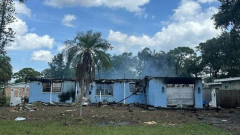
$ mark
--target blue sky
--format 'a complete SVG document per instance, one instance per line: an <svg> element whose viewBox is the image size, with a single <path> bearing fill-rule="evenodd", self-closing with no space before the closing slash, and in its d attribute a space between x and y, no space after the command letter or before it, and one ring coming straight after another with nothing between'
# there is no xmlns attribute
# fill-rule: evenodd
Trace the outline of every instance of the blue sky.
<svg viewBox="0 0 240 135"><path fill-rule="evenodd" d="M27 0L25 4L19 4L16 0L15 3L17 21L9 25L16 31L15 42L11 43L6 47L7 55L11 57L14 73L26 67L30 67L38 71L48 68L47 62L51 61L52 57L64 48L64 41L73 39L78 32L85 32L88 30L92 30L96 32L101 32L103 38L108 40L115 48L107 53L114 54L120 54L124 52L132 52L135 54L143 48L148 47L159 52L160 50L167 51L179 46L187 46L193 48L201 42L203 42L220 34L221 30L216 30L211 19L212 15L217 12L219 3L215 0L70 0Z"/></svg>

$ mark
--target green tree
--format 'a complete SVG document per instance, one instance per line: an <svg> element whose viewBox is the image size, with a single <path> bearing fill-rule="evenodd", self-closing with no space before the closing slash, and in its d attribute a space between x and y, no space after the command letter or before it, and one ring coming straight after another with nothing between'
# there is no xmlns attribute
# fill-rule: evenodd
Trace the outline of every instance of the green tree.
<svg viewBox="0 0 240 135"><path fill-rule="evenodd" d="M24 82L28 80L28 77L29 78L33 78L40 77L41 73L40 75L40 72L33 70L35 69L29 68L24 68L20 70L20 71L13 74L13 78L17 79L15 81L15 83ZM26 78L27 80L25 80Z"/></svg>
<svg viewBox="0 0 240 135"><path fill-rule="evenodd" d="M90 30L85 33L78 33L74 40L69 40L64 43L68 46L65 50L66 56L67 54L67 59L69 63L76 61L76 66L75 64L76 70L76 79L81 86L80 103L80 116L82 119L82 102L83 92L84 86L88 86L95 78L95 68L99 69L101 67L108 69L111 67L110 57L106 54L106 51L113 48L108 42L107 40L101 38L101 33L99 32L94 33L94 32Z"/></svg>
<svg viewBox="0 0 240 135"><path fill-rule="evenodd" d="M148 60L149 61L151 58L152 60L152 51L147 47L142 50L143 51L138 52L138 57L141 62L142 62L142 66L145 67L145 66Z"/></svg>
<svg viewBox="0 0 240 135"><path fill-rule="evenodd" d="M52 61L48 63L49 67L49 68L46 69L41 72L42 76L48 78L74 78L74 72L75 74L74 70L75 71L71 66L68 66L68 64L64 62L64 57L63 53L59 53L57 54L53 57Z"/></svg>
<svg viewBox="0 0 240 135"><path fill-rule="evenodd" d="M0 55L0 84L5 84L6 82L11 80L12 72L12 68L11 61L10 57L6 56Z"/></svg>
<svg viewBox="0 0 240 135"><path fill-rule="evenodd" d="M15 18L13 15L15 11L15 9L14 5L13 0L1 0L0 3L0 54L5 54L6 52L4 50L5 45L9 42L13 42L14 34L16 33L12 30L13 29L6 26L13 22L14 22Z"/></svg>
<svg viewBox="0 0 240 135"><path fill-rule="evenodd" d="M6 54L4 48L9 42L13 42L13 40L15 33L12 29L13 28L7 27L7 26L15 21L16 18L14 16L15 12L15 8L14 5L13 0L1 0L0 3L0 54ZM23 3L27 0L19 0L20 3Z"/></svg>
<svg viewBox="0 0 240 135"><path fill-rule="evenodd" d="M187 64L184 62L190 58L191 58L196 55L196 54L193 49L192 49L188 47L178 47L174 49L169 51L168 53L169 57L171 57L172 60L174 60L174 64L175 74L177 76L190 76L190 74L187 74L186 70L187 69L183 67Z"/></svg>
<svg viewBox="0 0 240 135"><path fill-rule="evenodd" d="M41 76L45 78L54 78L52 72L53 71L49 68L46 69L45 68L42 72L41 70Z"/></svg>
<svg viewBox="0 0 240 135"><path fill-rule="evenodd" d="M55 55L51 62L48 63L52 72L52 76L55 78L63 78L65 75L65 70L66 66L64 62L64 58L62 53L58 53L60 54Z"/></svg>
<svg viewBox="0 0 240 135"><path fill-rule="evenodd" d="M209 79L211 82L214 74L214 78L218 78L218 75L221 71L222 75L220 76L230 77L234 77L239 75L239 70L240 58L239 60L240 55L239 50L239 46L237 46L235 41L231 38L235 38L229 35L231 34L227 32L224 32L219 36L206 41L207 42L200 43L197 47L198 50L202 53L201 57L206 69L205 72L206 74L210 74L210 79ZM227 74L226 76L224 75Z"/></svg>
<svg viewBox="0 0 240 135"><path fill-rule="evenodd" d="M138 58L131 53L125 52L123 54L110 56L109 54L109 56L111 60L112 66L113 67L109 70L103 70L105 69L100 70L100 74L99 78L112 79L121 79L123 78L128 79L132 79L137 78L138 74L137 70Z"/></svg>
<svg viewBox="0 0 240 135"><path fill-rule="evenodd" d="M203 67L204 69L204 64L200 55L198 58L196 55L192 55L192 56L185 60L184 64L184 68L186 72L187 76L191 76L198 77L198 76L202 75Z"/></svg>
<svg viewBox="0 0 240 135"><path fill-rule="evenodd" d="M216 28L221 28L226 29L230 26L232 26L232 29L239 30L240 28L240 0L217 0L221 3L219 9L219 10L217 14L213 15L212 19L216 22L215 23Z"/></svg>
<svg viewBox="0 0 240 135"><path fill-rule="evenodd" d="M228 52L226 52L225 65L228 65L226 71L228 72L228 76L236 76L240 75L239 70L239 60L236 60L239 58L240 50L240 0L219 0L220 4L219 10L217 14L213 15L212 19L214 20L216 28L227 29L231 29L230 34L229 42L228 43L227 42L228 46L224 47ZM224 42L222 43L227 43L225 42ZM237 68L232 68L235 67Z"/></svg>

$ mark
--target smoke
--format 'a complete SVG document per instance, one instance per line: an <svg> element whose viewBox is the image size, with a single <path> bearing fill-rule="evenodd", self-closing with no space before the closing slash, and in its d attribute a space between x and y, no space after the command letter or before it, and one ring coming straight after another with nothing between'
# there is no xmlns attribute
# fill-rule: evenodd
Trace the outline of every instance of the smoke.
<svg viewBox="0 0 240 135"><path fill-rule="evenodd" d="M175 70L173 66L166 60L162 60L162 62L160 63L155 62L157 61L146 61L146 65L144 66L140 75L141 77L142 78L146 76L161 77L176 77Z"/></svg>
<svg viewBox="0 0 240 135"><path fill-rule="evenodd" d="M112 69L108 70L103 70L105 69L100 70L100 75L96 73L96 79L141 79L145 77L145 76L164 77L175 77L175 70L173 61L168 60L168 58L159 53L158 55L153 55L146 60L145 61L141 61L137 56L132 56L132 54L130 53L124 53L121 55L115 55L111 57L112 63Z"/></svg>

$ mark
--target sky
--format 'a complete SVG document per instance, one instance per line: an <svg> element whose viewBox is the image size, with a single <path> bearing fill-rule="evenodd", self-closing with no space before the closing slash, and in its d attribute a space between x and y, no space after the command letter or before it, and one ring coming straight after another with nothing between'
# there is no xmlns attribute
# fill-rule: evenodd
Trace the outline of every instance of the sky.
<svg viewBox="0 0 240 135"><path fill-rule="evenodd" d="M17 14L15 16L17 21L9 25L16 33L14 41L6 46L7 55L11 58L11 63L13 67L13 72L17 72L23 68L30 67L40 72L49 67L47 63L52 60L53 56L59 53L63 50L65 41L74 39L77 33L91 30L102 33L102 37L110 42L114 48L106 53L115 54L120 54L124 52L131 52L135 54L146 47L158 51L168 51L180 46L187 46L194 49L200 43L217 36L221 33L221 30L215 30L214 23L211 19L213 14L218 12L219 1L215 0L27 0L24 4L20 4L18 1L14 1Z"/></svg>

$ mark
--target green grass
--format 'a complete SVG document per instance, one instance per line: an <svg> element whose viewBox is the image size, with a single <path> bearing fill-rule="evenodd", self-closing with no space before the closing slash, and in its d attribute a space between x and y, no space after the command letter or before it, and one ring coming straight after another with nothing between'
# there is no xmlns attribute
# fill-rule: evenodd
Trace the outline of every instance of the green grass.
<svg viewBox="0 0 240 135"><path fill-rule="evenodd" d="M91 135L226 135L231 134L222 130L206 124L185 124L178 126L170 127L166 127L159 124L158 125L134 126L115 126L117 127L111 126L91 126L88 124L83 123L85 122L76 122L76 121L73 123L65 121L59 121L43 122L37 121L39 122L21 121L16 122L14 121L10 121L0 120L0 134L3 135L14 135L23 135L27 134L42 135L47 135L64 134Z"/></svg>

